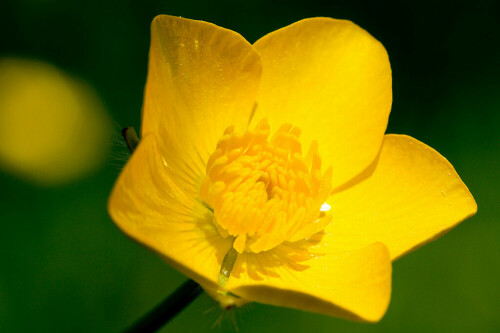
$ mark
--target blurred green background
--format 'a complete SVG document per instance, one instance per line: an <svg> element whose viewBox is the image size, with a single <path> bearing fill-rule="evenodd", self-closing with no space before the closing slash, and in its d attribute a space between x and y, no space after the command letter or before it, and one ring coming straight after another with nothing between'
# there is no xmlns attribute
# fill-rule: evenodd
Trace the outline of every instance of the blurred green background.
<svg viewBox="0 0 500 333"><path fill-rule="evenodd" d="M500 81L499 24L500 2L478 0L465 2L449 1L261 1L135 1L1 0L0 5L0 56L16 56L41 59L90 84L102 99L116 125L114 136L119 139L119 127L132 125L139 129L143 89L146 77L150 22L155 15L163 13L208 21L239 32L251 42L271 31L306 17L321 16L349 19L366 29L385 45L391 60L394 84L394 101L388 132L409 134L434 147L451 161L475 197L479 207L479 213L440 239L394 263L392 302L386 315L378 325L353 323L320 315L256 304L224 314L208 296L202 296L161 331L170 332L234 331L234 321L241 332L500 332L500 230L498 222L500 207L498 188L500 177ZM113 225L106 212L107 197L124 161L124 146L110 142L108 158L97 171L61 186L39 187L5 172L0 172L0 332L115 332L122 329L163 299L185 280L184 276L165 264L155 255L127 238Z"/></svg>

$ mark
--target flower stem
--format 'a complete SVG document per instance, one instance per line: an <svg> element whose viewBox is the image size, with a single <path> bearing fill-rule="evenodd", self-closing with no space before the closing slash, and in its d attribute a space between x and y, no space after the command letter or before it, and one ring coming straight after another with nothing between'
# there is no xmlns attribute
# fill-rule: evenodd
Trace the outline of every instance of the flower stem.
<svg viewBox="0 0 500 333"><path fill-rule="evenodd" d="M144 333L155 332L172 319L195 299L199 295L204 291L197 283L192 280L188 280L182 285L172 294L154 308L148 313L137 321L129 328L124 331L124 333Z"/></svg>

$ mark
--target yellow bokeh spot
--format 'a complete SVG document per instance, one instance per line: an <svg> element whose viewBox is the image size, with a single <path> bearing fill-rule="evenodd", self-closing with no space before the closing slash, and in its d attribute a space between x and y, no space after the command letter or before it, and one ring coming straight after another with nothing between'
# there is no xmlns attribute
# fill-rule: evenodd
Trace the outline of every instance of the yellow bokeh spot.
<svg viewBox="0 0 500 333"><path fill-rule="evenodd" d="M312 144L307 155L303 158L300 140L300 129L289 124L283 124L269 141L270 127L265 119L253 129L237 135L232 127L227 129L207 164L207 176L200 193L203 200L214 209L214 222L223 237L234 236L233 248L240 253L245 251L256 253L272 249L285 241L294 242L305 238L323 229L330 221L331 216L319 212L331 189L331 167L321 174L321 161L316 143Z"/></svg>
<svg viewBox="0 0 500 333"><path fill-rule="evenodd" d="M95 168L103 161L108 145L110 123L109 118L102 104L92 89L78 80L69 77L51 65L39 61L8 58L0 60L0 167L11 172L42 185L55 185L72 180Z"/></svg>

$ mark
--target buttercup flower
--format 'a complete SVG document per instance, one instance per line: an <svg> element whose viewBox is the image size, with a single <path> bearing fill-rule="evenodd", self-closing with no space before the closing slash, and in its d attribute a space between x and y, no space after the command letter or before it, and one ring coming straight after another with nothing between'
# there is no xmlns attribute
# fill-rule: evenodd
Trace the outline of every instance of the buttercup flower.
<svg viewBox="0 0 500 333"><path fill-rule="evenodd" d="M266 35L252 45L238 34L209 23L162 15L153 20L149 66L142 118L142 140L117 181L109 202L109 211L114 221L125 233L154 250L170 264L198 283L224 306L238 305L251 301L301 309L354 320L378 321L386 311L391 295L391 261L442 235L477 210L474 199L449 162L433 149L410 137L402 135L384 135L392 102L390 63L384 47L368 33L350 21L321 18L306 19Z"/></svg>
<svg viewBox="0 0 500 333"><path fill-rule="evenodd" d="M94 90L80 79L72 77L50 64L38 60L18 58L0 58L0 169L42 186L55 186L70 182L97 168L105 159L111 124L107 111Z"/></svg>

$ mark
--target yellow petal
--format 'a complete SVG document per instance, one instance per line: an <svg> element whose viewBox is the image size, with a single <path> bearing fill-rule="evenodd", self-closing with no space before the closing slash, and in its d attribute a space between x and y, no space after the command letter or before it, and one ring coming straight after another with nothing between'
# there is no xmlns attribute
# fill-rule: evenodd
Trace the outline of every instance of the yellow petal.
<svg viewBox="0 0 500 333"><path fill-rule="evenodd" d="M264 36L254 44L261 56L263 67L262 79L258 97L258 107L254 118L268 117L272 128L278 128L284 122L289 122L302 128L302 144L307 148L312 140L318 140L324 167L333 166L333 187L341 185L365 169L376 156L380 148L387 123L392 101L391 72L388 56L383 46L368 33L350 21L338 20L327 18L314 18L300 21Z"/></svg>
<svg viewBox="0 0 500 333"><path fill-rule="evenodd" d="M208 287L216 288L215 283L224 255L231 246L231 240L220 237L211 220L212 215L206 207L182 185L183 173L174 164L170 164L172 157L160 151L154 133L143 138L141 142L122 172L113 189L108 206L108 210L113 220L126 234L162 255L168 263L190 278Z"/></svg>
<svg viewBox="0 0 500 333"><path fill-rule="evenodd" d="M355 249L379 241L387 245L393 260L441 236L463 220L475 214L478 208L471 194L450 163L435 150L413 138L401 135L386 135L380 155L368 178L346 190L331 196L328 201L331 206L332 221L327 230L329 234L324 241L333 249Z"/></svg>
<svg viewBox="0 0 500 333"><path fill-rule="evenodd" d="M229 279L226 288L235 294L249 300L280 306L289 307L353 320L370 321L378 321L384 314L390 301L391 285L391 264L389 254L385 246L380 243L375 243L363 249L349 252L340 252L316 257L297 264L293 263L286 253L280 256L279 249L261 253L257 255L244 253L238 257L233 274Z"/></svg>
<svg viewBox="0 0 500 333"><path fill-rule="evenodd" d="M149 68L144 100L142 133L156 132L161 140L159 144L177 152L180 158L190 165L197 173L204 173L206 161L215 148L226 127L234 125L238 128L246 128L250 115L253 110L261 72L260 58L251 45L240 35L234 32L209 23L164 15L154 18L151 29L151 45L149 59Z"/></svg>

